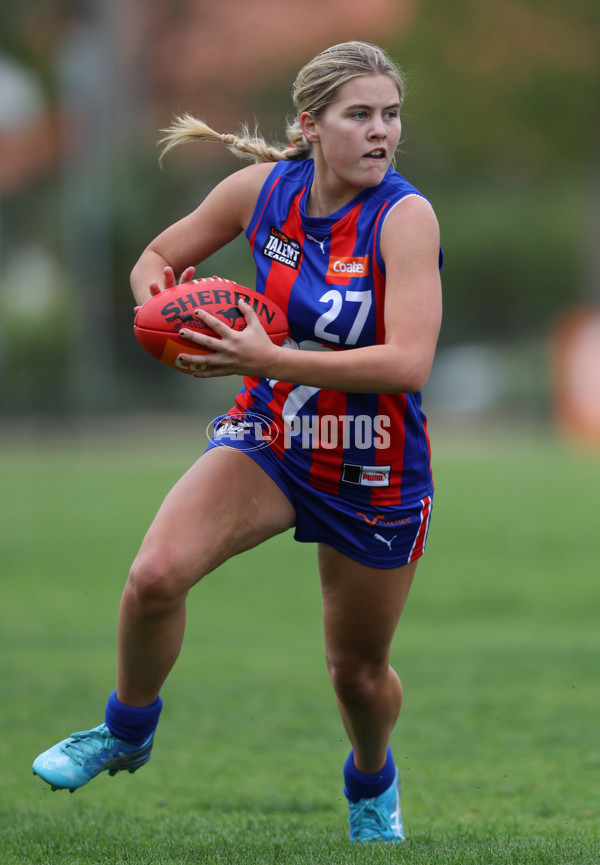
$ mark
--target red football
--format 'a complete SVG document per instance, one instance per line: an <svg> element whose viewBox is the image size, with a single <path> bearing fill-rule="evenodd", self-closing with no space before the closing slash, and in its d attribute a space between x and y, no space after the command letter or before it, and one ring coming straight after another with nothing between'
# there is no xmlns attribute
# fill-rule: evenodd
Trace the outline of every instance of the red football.
<svg viewBox="0 0 600 865"><path fill-rule="evenodd" d="M207 354L206 350L180 337L178 333L181 328L198 331L216 337L215 332L192 314L195 309L203 308L229 325L232 329L240 331L246 327L246 321L238 306L239 299L244 299L252 306L269 337L276 345L281 345L289 333L286 315L272 300L254 290L241 286L230 280L214 276L199 279L169 288L146 301L137 312L134 322L134 333L141 346L153 356L168 366L191 375L198 370L199 364L192 363L184 364L177 361L178 354L199 355Z"/></svg>

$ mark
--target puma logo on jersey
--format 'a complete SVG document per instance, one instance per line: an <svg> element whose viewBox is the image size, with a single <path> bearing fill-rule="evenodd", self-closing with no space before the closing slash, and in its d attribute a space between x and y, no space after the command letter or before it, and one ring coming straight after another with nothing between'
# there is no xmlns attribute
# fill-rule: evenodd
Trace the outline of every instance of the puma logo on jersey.
<svg viewBox="0 0 600 865"><path fill-rule="evenodd" d="M389 540L385 538L381 535L376 533L375 535L374 533L374 538L378 540L387 545L389 550L391 551L392 544L393 540L398 536L396 535L395 535L390 539Z"/></svg>
<svg viewBox="0 0 600 865"><path fill-rule="evenodd" d="M347 463L343 463L342 470L342 481L349 483L366 486L389 486L390 482L390 478L391 466L364 466Z"/></svg>
<svg viewBox="0 0 600 865"><path fill-rule="evenodd" d="M313 236L306 232L307 239L319 245L322 253L325 254L325 244L329 239L329 234L321 240Z"/></svg>

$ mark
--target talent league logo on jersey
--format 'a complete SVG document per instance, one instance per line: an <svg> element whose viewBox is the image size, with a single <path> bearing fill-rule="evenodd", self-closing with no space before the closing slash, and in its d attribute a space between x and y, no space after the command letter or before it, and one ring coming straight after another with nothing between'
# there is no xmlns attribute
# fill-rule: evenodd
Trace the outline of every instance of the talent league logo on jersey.
<svg viewBox="0 0 600 865"><path fill-rule="evenodd" d="M351 256L347 257L341 256L330 256L328 271L326 275L328 281L338 281L341 279L346 280L352 277L363 277L369 275L369 255L364 256Z"/></svg>
<svg viewBox="0 0 600 865"><path fill-rule="evenodd" d="M301 253L301 247L298 241L288 236L283 232L276 228L271 226L270 232L264 245L262 251L265 256L288 267L298 270L299 266Z"/></svg>

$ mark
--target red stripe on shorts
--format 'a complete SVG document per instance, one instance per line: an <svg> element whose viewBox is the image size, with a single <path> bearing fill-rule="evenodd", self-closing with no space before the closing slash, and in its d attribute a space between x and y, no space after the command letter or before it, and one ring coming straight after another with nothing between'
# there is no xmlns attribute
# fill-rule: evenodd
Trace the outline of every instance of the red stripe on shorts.
<svg viewBox="0 0 600 865"><path fill-rule="evenodd" d="M408 563L421 556L424 552L431 512L431 497L428 496L421 500L422 505L420 526L414 543L408 558Z"/></svg>

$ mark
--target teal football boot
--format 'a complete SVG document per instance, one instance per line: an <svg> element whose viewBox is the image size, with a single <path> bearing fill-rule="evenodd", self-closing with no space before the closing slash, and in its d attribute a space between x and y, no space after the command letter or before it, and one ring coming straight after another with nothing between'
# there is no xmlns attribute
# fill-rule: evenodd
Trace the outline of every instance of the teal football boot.
<svg viewBox="0 0 600 865"><path fill-rule="evenodd" d="M355 843L367 843L381 841L388 843L399 843L405 840L402 822L400 803L400 779L397 769L395 779L386 791L377 797L360 799L356 802L349 801L350 817L350 840Z"/></svg>
<svg viewBox="0 0 600 865"><path fill-rule="evenodd" d="M140 745L124 741L115 737L104 723L88 731L77 732L41 754L34 761L32 771L50 785L52 790L67 789L72 792L86 784L101 772L107 770L111 776L120 771L134 772L149 760L153 743L154 733L150 734L144 742Z"/></svg>

